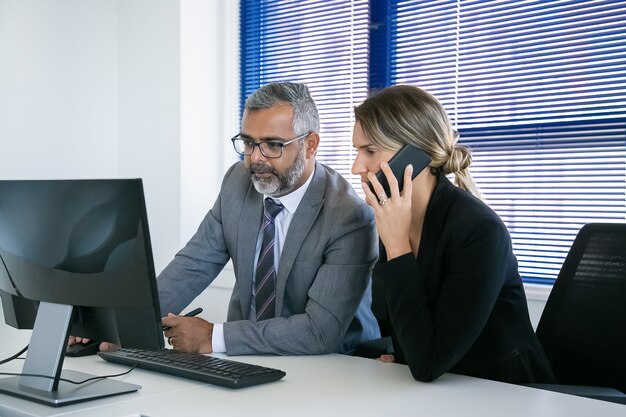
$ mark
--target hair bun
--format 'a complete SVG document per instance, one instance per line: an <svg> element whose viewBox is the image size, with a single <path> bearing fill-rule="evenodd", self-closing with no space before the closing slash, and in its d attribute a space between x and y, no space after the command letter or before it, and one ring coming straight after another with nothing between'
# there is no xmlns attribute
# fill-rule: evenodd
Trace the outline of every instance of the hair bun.
<svg viewBox="0 0 626 417"><path fill-rule="evenodd" d="M443 166L443 170L444 174L456 173L464 170L468 168L472 161L472 155L470 149L465 146L455 146L448 158L448 159Z"/></svg>

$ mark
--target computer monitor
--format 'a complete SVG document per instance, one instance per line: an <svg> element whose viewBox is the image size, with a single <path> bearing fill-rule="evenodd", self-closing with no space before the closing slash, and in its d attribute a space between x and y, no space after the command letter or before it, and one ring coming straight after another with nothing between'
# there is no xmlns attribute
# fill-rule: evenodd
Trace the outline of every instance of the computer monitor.
<svg viewBox="0 0 626 417"><path fill-rule="evenodd" d="M126 347L154 350L164 348L158 297L141 179L113 179L107 180L0 180L0 292L6 322L15 328L34 328L22 373L46 375L52 378L20 376L0 379L0 392L56 406L137 390L140 386L107 379L76 386L59 380L60 376L74 380L85 380L89 375L62 369L67 341L70 334L119 344Z"/></svg>

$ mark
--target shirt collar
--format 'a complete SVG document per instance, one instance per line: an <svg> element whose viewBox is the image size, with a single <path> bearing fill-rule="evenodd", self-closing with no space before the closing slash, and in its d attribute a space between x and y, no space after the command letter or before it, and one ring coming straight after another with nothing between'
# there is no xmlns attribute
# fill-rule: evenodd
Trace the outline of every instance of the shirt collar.
<svg viewBox="0 0 626 417"><path fill-rule="evenodd" d="M315 168L308 178L302 186L288 194L282 196L278 198L270 197L264 194L264 198L271 198L275 201L280 202L291 215L293 215L298 207L311 182L314 175Z"/></svg>

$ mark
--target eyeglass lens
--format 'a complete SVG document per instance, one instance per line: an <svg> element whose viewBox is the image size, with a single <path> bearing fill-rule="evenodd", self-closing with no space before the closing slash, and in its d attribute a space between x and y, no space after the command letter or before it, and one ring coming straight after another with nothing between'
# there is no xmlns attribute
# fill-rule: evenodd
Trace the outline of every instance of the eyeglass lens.
<svg viewBox="0 0 626 417"><path fill-rule="evenodd" d="M247 156L252 154L257 145L260 149L261 153L265 156L271 158L276 158L281 156L282 152L283 144L274 142L265 142L255 143L253 140L240 138L234 138L233 142L236 152Z"/></svg>

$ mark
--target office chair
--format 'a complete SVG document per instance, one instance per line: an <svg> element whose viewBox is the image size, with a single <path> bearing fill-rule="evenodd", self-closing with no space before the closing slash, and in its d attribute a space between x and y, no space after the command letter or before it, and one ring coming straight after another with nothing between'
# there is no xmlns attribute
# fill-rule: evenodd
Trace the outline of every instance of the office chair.
<svg viewBox="0 0 626 417"><path fill-rule="evenodd" d="M545 350L554 372L558 384L527 384L533 387L626 404L626 224L595 224L586 224L579 232L565 260L545 306L536 333Z"/></svg>

